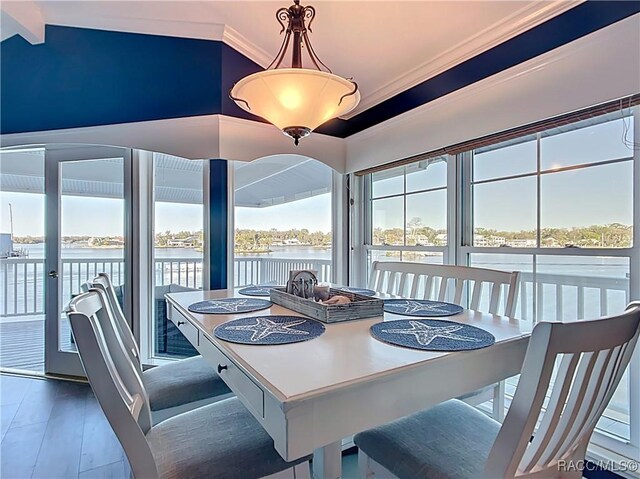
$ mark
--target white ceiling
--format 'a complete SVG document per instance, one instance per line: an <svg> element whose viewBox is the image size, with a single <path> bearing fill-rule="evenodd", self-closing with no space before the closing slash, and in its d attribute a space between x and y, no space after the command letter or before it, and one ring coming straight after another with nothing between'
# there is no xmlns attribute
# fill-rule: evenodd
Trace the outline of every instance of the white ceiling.
<svg viewBox="0 0 640 479"><path fill-rule="evenodd" d="M354 79L361 86L362 102L351 116L383 100L506 40L578 4L582 0L516 1L501 0L451 1L338 1L317 0L308 2L318 10L310 39L320 58L337 74ZM279 34L280 27L275 18L276 9L293 3L289 0L277 1L74 1L22 0L20 5L31 4L29 20L41 16L44 23L102 29L197 38L221 39L264 66L268 64L279 49L282 38Z"/></svg>
<svg viewBox="0 0 640 479"><path fill-rule="evenodd" d="M252 162L233 161L234 172L233 177L235 195L234 206L261 208L295 201L331 192L332 178L332 169L321 162L298 155L287 154L266 157ZM167 154L153 153L155 194L156 201L178 203L201 204L203 199L202 178L204 161L187 161ZM101 160L97 162L73 161L65 163L62 181L62 192L67 195L109 198L123 198L123 177L122 160ZM45 153L43 148L0 150L0 187L3 192L44 193L44 163Z"/></svg>

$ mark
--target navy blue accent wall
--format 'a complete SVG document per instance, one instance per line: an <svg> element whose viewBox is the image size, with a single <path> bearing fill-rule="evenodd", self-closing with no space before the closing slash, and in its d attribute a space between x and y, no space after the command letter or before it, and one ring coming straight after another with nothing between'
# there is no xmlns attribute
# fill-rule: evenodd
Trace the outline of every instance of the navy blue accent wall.
<svg viewBox="0 0 640 479"><path fill-rule="evenodd" d="M6 40L0 45L1 93L1 130L2 134L153 120L217 113L221 108L220 94L221 42L55 26L46 26L46 43L32 46L18 35Z"/></svg>
<svg viewBox="0 0 640 479"><path fill-rule="evenodd" d="M0 116L2 134L91 126L215 114L219 113L254 120L262 120L239 108L227 97L234 82L246 75L260 70L259 66L222 42L54 26L46 26L46 43L32 46L17 35L0 43L0 101L2 106ZM347 120L335 119L320 127L318 132L341 137L346 137L549 51L640 12L640 1L587 1L530 30L409 89Z"/></svg>
<svg viewBox="0 0 640 479"><path fill-rule="evenodd" d="M343 138L356 133L441 97L575 40L640 12L640 1L604 1L592 0L579 5L556 17L456 66L401 93L365 111L346 121L333 121L322 126L316 131Z"/></svg>
<svg viewBox="0 0 640 479"><path fill-rule="evenodd" d="M228 243L227 239L228 217L228 178L227 161L223 160L209 160L209 189L210 201L209 214L210 242L209 246L210 256L210 289L227 289L227 261Z"/></svg>

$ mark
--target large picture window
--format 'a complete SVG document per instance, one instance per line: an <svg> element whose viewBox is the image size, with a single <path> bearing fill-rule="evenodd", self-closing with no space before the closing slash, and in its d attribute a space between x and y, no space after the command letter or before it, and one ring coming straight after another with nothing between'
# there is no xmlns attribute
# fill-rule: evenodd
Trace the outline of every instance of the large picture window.
<svg viewBox="0 0 640 479"><path fill-rule="evenodd" d="M640 197L638 174L640 155L633 129L639 115L637 107L590 118L496 144L487 145L449 157L405 165L365 175L365 222L368 226L364 247L366 264L376 261L436 262L521 272L516 313L518 319L529 321L573 321L621 313L632 298L640 298L640 256L634 234L639 225L634 224L634 197ZM637 357L623 378L594 435L594 442L637 458L640 450L640 413L632 407L640 401L640 366ZM507 396L514 391L515 380L507 385ZM488 297L482 300L479 308L488 307ZM455 167L455 174L445 172Z"/></svg>
<svg viewBox="0 0 640 479"><path fill-rule="evenodd" d="M196 355L197 351L172 323L168 320L164 295L171 292L186 291L203 288L204 256L204 233L203 180L205 161L190 160L159 153L153 153L154 223L153 248L154 258L153 319L152 329L153 335L153 355L161 357L186 357Z"/></svg>
<svg viewBox="0 0 640 479"><path fill-rule="evenodd" d="M633 207L634 169L633 132L634 116L629 112L617 112L476 150L463 156L472 176L470 214L472 230L461 250L469 265L522 272L518 308L518 318L535 321L569 321L595 318L622 312L630 300L630 285L633 238ZM631 382L628 371L598 426L601 432L626 442L631 440L630 395Z"/></svg>
<svg viewBox="0 0 640 479"><path fill-rule="evenodd" d="M276 155L249 162L234 161L234 257L233 270L235 286L262 284L282 285L286 283L290 270L305 269L316 271L319 281L328 282L332 280L332 192L333 170L322 162L298 155Z"/></svg>
<svg viewBox="0 0 640 479"><path fill-rule="evenodd" d="M369 191L367 205L369 213L370 229L365 247L367 252L367 264L377 261L404 261L441 264L447 261L448 229L447 225L448 197L447 192L448 158L442 156L368 175L365 188Z"/></svg>

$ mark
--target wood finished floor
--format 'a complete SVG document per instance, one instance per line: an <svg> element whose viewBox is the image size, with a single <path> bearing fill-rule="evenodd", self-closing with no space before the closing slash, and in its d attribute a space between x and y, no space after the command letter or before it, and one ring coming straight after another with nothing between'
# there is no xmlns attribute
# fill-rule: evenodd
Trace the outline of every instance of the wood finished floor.
<svg viewBox="0 0 640 479"><path fill-rule="evenodd" d="M122 449L88 385L79 383L18 377L2 374L0 378L0 430L2 437L0 448L0 476L4 479L52 478L59 479L75 478L82 479L123 478L129 477L129 467Z"/></svg>
<svg viewBox="0 0 640 479"><path fill-rule="evenodd" d="M122 449L88 385L81 383L31 378L0 374L0 431L1 435L0 454L0 479L76 479L114 479L129 478L130 469ZM359 478L357 472L357 455L351 454L343 457L343 479Z"/></svg>

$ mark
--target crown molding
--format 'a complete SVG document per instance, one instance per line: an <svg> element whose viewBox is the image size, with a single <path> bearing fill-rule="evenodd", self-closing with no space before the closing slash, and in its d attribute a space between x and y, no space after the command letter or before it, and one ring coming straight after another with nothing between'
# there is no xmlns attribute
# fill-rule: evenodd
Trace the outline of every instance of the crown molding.
<svg viewBox="0 0 640 479"><path fill-rule="evenodd" d="M273 61L273 56L263 49L254 44L236 30L225 24L220 40L224 42L224 43L258 64L262 67L265 68Z"/></svg>
<svg viewBox="0 0 640 479"><path fill-rule="evenodd" d="M571 49L559 48L527 61L455 91L447 95L437 98L430 102L400 114L346 138L347 142L356 142L374 138L397 127L398 122L416 122L424 115L425 111L434 111L455 103L466 103L467 99L481 95L484 91L493 89L501 85L514 81L521 77L529 75L539 70L552 68L553 65L580 51L591 47L600 41L601 36L592 36L576 44Z"/></svg>
<svg viewBox="0 0 640 479"><path fill-rule="evenodd" d="M0 21L2 33L0 38L3 40L17 34L22 37L31 44L40 44L45 42L45 25L41 10L35 2L28 0L24 0L19 2L11 2L5 1L0 4Z"/></svg>
<svg viewBox="0 0 640 479"><path fill-rule="evenodd" d="M432 58L377 89L363 96L359 105L352 111L340 118L349 119L366 110L406 90L488 50L584 2L586 0L554 0L547 2L534 2L476 34L446 50L436 57Z"/></svg>
<svg viewBox="0 0 640 479"><path fill-rule="evenodd" d="M50 15L45 18L45 24L50 25L101 30L136 34L165 36L172 37L222 41L225 25L217 23L135 18L117 17L95 17L88 20L86 15L74 15L66 14L62 16Z"/></svg>
<svg viewBox="0 0 640 479"><path fill-rule="evenodd" d="M153 35L160 35L174 37L221 41L261 66L265 68L271 63L273 56L263 49L251 42L239 32L228 25L219 23L149 19L129 18L97 17L88 21L84 15L66 15L62 17L53 16L46 19L46 23L52 25L94 29Z"/></svg>

